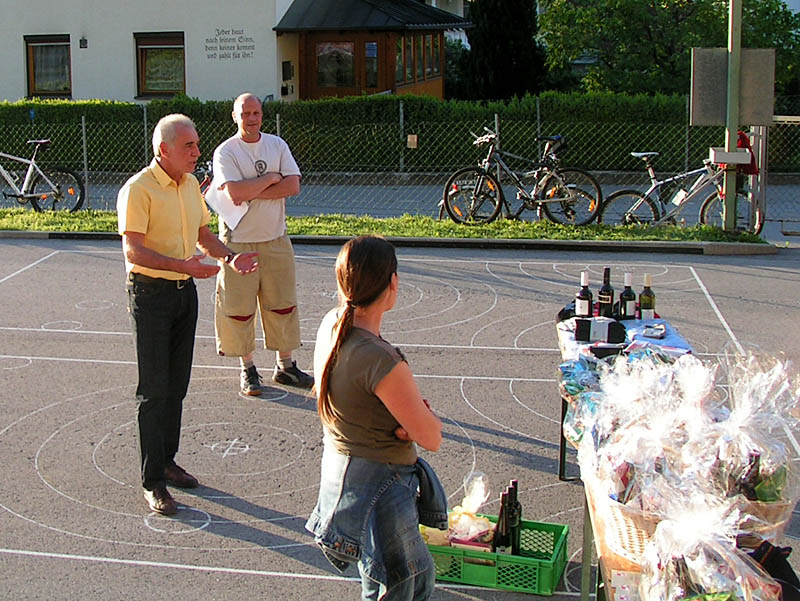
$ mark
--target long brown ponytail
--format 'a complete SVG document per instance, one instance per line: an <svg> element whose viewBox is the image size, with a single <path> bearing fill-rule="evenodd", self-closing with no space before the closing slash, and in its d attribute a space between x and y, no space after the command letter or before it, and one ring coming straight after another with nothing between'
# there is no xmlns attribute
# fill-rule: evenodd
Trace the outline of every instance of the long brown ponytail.
<svg viewBox="0 0 800 601"><path fill-rule="evenodd" d="M376 236L361 236L353 239L344 244L338 255L335 268L339 295L339 315L332 332L334 341L320 378L317 394L318 412L323 422L329 424L334 421L333 401L330 396L329 383L330 375L336 363L342 345L352 329L355 308L368 306L377 300L390 284L392 275L397 271L397 260L393 246L383 238Z"/></svg>

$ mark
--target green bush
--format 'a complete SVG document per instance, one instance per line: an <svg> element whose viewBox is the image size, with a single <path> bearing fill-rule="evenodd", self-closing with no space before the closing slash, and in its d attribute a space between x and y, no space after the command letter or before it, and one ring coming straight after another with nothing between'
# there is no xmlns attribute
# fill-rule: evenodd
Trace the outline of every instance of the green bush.
<svg viewBox="0 0 800 601"><path fill-rule="evenodd" d="M476 162L485 150L472 146L470 132L481 132L484 127L494 128L495 114L500 118L503 149L535 160L542 148L535 135L566 135L569 147L561 154L565 165L596 171L642 171L642 163L630 156L630 151L660 151L655 167L664 173L700 164L710 145L721 145L723 129L694 127L687 129L687 102L684 96L544 92L540 95L491 102L435 99L430 97L382 95L291 102L267 102L264 106L264 130L276 134L279 115L281 136L286 139L303 171L378 171L443 172ZM196 122L205 161L210 158L212 149L236 131L231 120L232 100L205 102L182 95L168 100L154 100L146 104L106 101L27 100L16 102L0 102L0 150L29 157L27 139L48 137L54 140L53 147L41 157L43 163L83 168L81 119L85 117L89 170L130 172L139 169L153 156L149 142L154 124L165 114L184 112ZM782 170L800 170L796 127L771 135L770 159ZM406 135L417 134L419 148L407 149Z"/></svg>

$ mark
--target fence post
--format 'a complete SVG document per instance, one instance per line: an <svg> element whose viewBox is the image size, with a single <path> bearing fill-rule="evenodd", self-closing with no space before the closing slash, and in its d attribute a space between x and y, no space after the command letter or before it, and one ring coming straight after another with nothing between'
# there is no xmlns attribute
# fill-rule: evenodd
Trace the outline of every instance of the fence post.
<svg viewBox="0 0 800 601"><path fill-rule="evenodd" d="M147 105L143 103L142 107L143 111L143 128L144 150L144 165L147 165L149 163L148 158L148 137L147 132L148 128L147 121Z"/></svg>
<svg viewBox="0 0 800 601"><path fill-rule="evenodd" d="M83 158L84 178L84 192L86 195L86 208L90 209L89 181L88 170L88 153L87 146L86 123L85 115L82 115L81 119L82 141Z"/></svg>
<svg viewBox="0 0 800 601"><path fill-rule="evenodd" d="M276 111L276 135L281 138L281 132L280 113Z"/></svg>
<svg viewBox="0 0 800 601"><path fill-rule="evenodd" d="M499 114L495 112L494 117L494 128L496 136L496 148L499 149L501 148L500 123L499 118ZM496 177L498 182L500 182L501 176L501 170L499 162L496 165Z"/></svg>
<svg viewBox="0 0 800 601"><path fill-rule="evenodd" d="M537 139L542 136L541 129L540 99L537 95L536 100L536 122L537 152L537 156L541 156L541 141Z"/></svg>
<svg viewBox="0 0 800 601"><path fill-rule="evenodd" d="M404 125L404 109L402 99L399 102L399 120L400 142L401 143L400 150L400 156L399 171L402 172L404 171L404 159L406 140L405 142Z"/></svg>
<svg viewBox="0 0 800 601"><path fill-rule="evenodd" d="M687 95L685 98L686 120L685 121L686 125L685 138L685 145L684 170L685 172L689 170L690 137L690 127L689 123L690 119L690 97Z"/></svg>

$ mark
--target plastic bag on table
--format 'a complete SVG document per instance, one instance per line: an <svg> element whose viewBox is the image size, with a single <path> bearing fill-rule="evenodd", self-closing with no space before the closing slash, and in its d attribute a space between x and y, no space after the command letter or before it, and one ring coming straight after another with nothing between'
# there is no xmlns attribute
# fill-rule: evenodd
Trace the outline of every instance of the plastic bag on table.
<svg viewBox="0 0 800 601"><path fill-rule="evenodd" d="M742 505L742 522L739 526L745 535L752 534L762 539L775 540L782 532L800 495L800 449L794 433L798 430L798 422L794 414L798 405L797 379L792 376L789 362L783 357L765 353L751 346L745 353L726 352L722 359L721 394L711 411L717 421L706 437L708 449L697 466L709 488L721 495L740 498Z"/></svg>
<svg viewBox="0 0 800 601"><path fill-rule="evenodd" d="M601 396L598 392L584 391L578 397L575 403L571 403L568 405L563 424L563 433L565 438L573 444L577 446L582 442L584 436L587 431L592 435Z"/></svg>
<svg viewBox="0 0 800 601"><path fill-rule="evenodd" d="M704 410L704 404L713 389L714 368L706 365L693 356L686 355L673 362L665 362L660 358L647 355L634 361L617 360L602 377L602 403L598 419L598 430L609 435L598 437L601 441L597 449L597 476L605 482L610 498L629 505L633 501L641 510L659 509L650 501L644 502L636 499L645 489L647 480L656 477L665 479L677 487L687 461L692 462L682 454L687 445L708 428L711 422ZM702 449L702 444L691 447ZM649 495L656 501L657 495Z"/></svg>
<svg viewBox="0 0 800 601"><path fill-rule="evenodd" d="M599 390L599 381L596 367L597 363L582 356L575 360L566 361L559 365L560 374L559 385L561 396L566 400L572 402L577 402L579 396L583 391Z"/></svg>
<svg viewBox="0 0 800 601"><path fill-rule="evenodd" d="M696 595L732 594L732 598L743 601L781 601L781 587L750 556L736 548L734 535L739 518L735 504L696 492L691 498L673 499L682 509L672 512L675 518L659 522L651 541L646 546L643 554L640 593L642 600L675 601Z"/></svg>

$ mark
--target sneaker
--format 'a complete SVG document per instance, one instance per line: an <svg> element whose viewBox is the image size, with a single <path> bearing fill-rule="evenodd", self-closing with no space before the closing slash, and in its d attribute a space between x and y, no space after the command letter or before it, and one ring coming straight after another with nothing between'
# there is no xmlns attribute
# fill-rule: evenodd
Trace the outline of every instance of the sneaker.
<svg viewBox="0 0 800 601"><path fill-rule="evenodd" d="M241 386L241 392L246 395L253 396L260 396L262 391L261 388L261 384L262 378L258 373L255 366L251 366L241 372L240 378Z"/></svg>
<svg viewBox="0 0 800 601"><path fill-rule="evenodd" d="M296 361L292 361L292 365L282 370L278 365L275 366L272 378L275 382L286 385L294 386L306 389L312 389L314 382L314 378L310 375L297 368Z"/></svg>

